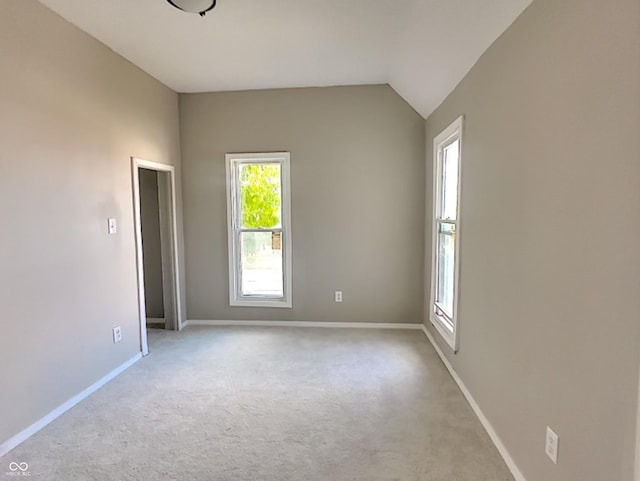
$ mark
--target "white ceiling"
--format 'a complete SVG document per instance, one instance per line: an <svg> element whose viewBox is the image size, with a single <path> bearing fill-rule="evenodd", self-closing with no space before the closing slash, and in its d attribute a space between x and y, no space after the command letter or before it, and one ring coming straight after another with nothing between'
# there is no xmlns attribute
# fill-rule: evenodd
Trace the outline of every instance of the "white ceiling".
<svg viewBox="0 0 640 481"><path fill-rule="evenodd" d="M179 93L294 87L388 83L425 118L443 101L486 49L521 13L532 0L218 0L218 6L205 17L180 12L163 0L39 0L44 4Z"/></svg>

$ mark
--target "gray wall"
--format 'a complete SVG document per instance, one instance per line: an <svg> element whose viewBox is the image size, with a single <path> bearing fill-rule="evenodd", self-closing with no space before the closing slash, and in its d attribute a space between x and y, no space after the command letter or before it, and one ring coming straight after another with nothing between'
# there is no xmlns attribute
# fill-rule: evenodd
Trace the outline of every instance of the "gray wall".
<svg viewBox="0 0 640 481"><path fill-rule="evenodd" d="M428 182L431 186L432 139L460 114L466 115L461 215L460 352L454 356L443 341L439 343L507 447L528 481L630 481L632 477L639 354L640 282L640 3L636 0L536 0L490 49L427 122ZM559 464L555 467L544 455L545 425L551 425L560 436Z"/></svg>
<svg viewBox="0 0 640 481"><path fill-rule="evenodd" d="M2 310L0 345L0 443L8 439L140 352L138 322L130 155L179 165L178 95L33 0L3 0L0 4L0 180L0 217L4 223L0 240L0 303ZM123 342L113 345L111 330L116 324L123 327ZM107 217L118 218L118 235L107 235Z"/></svg>
<svg viewBox="0 0 640 481"><path fill-rule="evenodd" d="M424 154L424 120L389 87L374 86L271 90L180 95L180 120L183 166L188 318L193 319L261 319L331 321L419 322L422 317L423 282ZM229 308L225 174L225 152L291 151L291 167L293 251L293 309ZM338 305L333 299L334 290L343 290L344 302Z"/></svg>
<svg viewBox="0 0 640 481"><path fill-rule="evenodd" d="M140 169L139 174L140 196L140 212L143 249L143 260L146 318L164 318L163 287L162 253L161 246L159 199L158 194L158 172L146 169Z"/></svg>

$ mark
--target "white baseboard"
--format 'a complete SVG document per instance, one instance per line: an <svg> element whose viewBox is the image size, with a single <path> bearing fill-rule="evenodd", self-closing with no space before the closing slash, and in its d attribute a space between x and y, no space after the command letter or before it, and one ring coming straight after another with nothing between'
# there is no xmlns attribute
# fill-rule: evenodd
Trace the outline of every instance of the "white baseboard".
<svg viewBox="0 0 640 481"><path fill-rule="evenodd" d="M391 329L414 330L422 330L423 323L366 323L353 322L307 321L274 321L242 320L188 320L183 323L183 327L190 326L241 326L274 327L305 327L328 328L353 328L376 329Z"/></svg>
<svg viewBox="0 0 640 481"><path fill-rule="evenodd" d="M153 324L161 323L165 323L165 318L153 318L147 317L146 319L146 323L155 323Z"/></svg>
<svg viewBox="0 0 640 481"><path fill-rule="evenodd" d="M505 446L471 394L446 357L425 325L421 325L421 329L427 337L452 377L458 386L474 412L485 429L507 466L516 481L527 481L519 469Z"/></svg>
<svg viewBox="0 0 640 481"><path fill-rule="evenodd" d="M113 379L142 358L142 353L139 353L78 394L73 397L24 430L4 442L0 446L0 458L60 416Z"/></svg>

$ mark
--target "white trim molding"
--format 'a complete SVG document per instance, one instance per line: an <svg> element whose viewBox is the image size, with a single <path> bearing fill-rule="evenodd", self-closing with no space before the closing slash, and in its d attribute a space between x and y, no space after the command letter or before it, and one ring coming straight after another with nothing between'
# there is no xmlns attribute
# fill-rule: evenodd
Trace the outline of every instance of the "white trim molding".
<svg viewBox="0 0 640 481"><path fill-rule="evenodd" d="M461 194L463 147L464 117L460 116L438 135L433 139L433 180L431 264L431 285L429 309L429 319L439 333L455 353L458 351L458 319L461 237ZM439 259L439 234L443 225L448 225L452 232L451 237L454 241L453 268L452 312L447 313L445 307L437 303L438 293L438 273L441 266ZM454 216L446 215L444 211L445 178L444 165L446 148L458 141L457 181L456 186L456 207Z"/></svg>
<svg viewBox="0 0 640 481"><path fill-rule="evenodd" d="M4 442L0 446L0 458L6 454L66 412L123 372L142 358L142 353L139 353L97 381L81 392L71 398L61 405L56 408L27 428Z"/></svg>
<svg viewBox="0 0 640 481"><path fill-rule="evenodd" d="M141 159L131 156L132 186L136 258L138 305L141 353L145 356L149 354L146 326L147 321L146 314L144 284L144 274L141 217L141 210L139 178L139 169L141 168L169 174L170 205L169 226L171 233L171 261L173 265L173 284L176 327L178 331L182 329L182 316L180 273L178 246L177 203L177 183L175 166Z"/></svg>
<svg viewBox="0 0 640 481"><path fill-rule="evenodd" d="M266 153L227 153L225 157L226 167L228 254L229 278L229 306L283 308L292 308L292 252L290 166L290 152L268 152ZM275 164L280 166L281 204L281 227L248 229L242 226L240 176L240 167L244 164ZM268 233L279 232L281 236L282 262L282 296L274 297L263 295L242 295L241 234L251 232Z"/></svg>
<svg viewBox="0 0 640 481"><path fill-rule="evenodd" d="M360 322L342 322L320 321L276 321L244 320L187 320L183 326L241 326L264 327L289 327L334 328L351 328L374 329L418 330L422 330L423 324L419 323L382 323Z"/></svg>
<svg viewBox="0 0 640 481"><path fill-rule="evenodd" d="M421 328L448 371L466 399L503 459L515 480L516 481L527 481L493 427L482 411L462 380L458 375L426 326L422 323Z"/></svg>

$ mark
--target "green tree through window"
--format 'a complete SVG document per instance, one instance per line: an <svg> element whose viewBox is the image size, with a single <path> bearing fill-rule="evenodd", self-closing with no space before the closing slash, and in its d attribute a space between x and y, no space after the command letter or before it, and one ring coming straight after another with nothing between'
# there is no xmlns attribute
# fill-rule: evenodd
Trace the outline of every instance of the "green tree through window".
<svg viewBox="0 0 640 481"><path fill-rule="evenodd" d="M262 164L246 164L241 166L240 176L242 221L242 227L252 229L263 228L267 229L280 226L281 208L280 175L280 165L264 163Z"/></svg>

